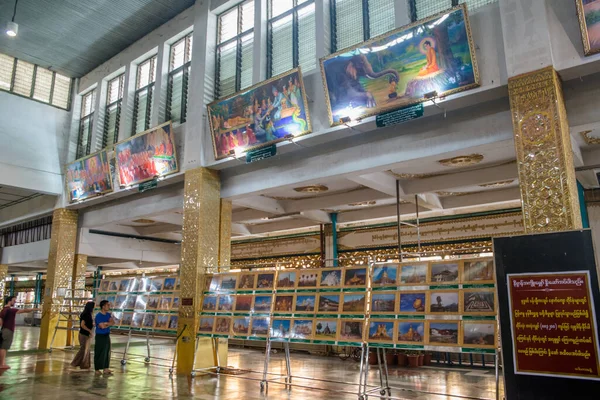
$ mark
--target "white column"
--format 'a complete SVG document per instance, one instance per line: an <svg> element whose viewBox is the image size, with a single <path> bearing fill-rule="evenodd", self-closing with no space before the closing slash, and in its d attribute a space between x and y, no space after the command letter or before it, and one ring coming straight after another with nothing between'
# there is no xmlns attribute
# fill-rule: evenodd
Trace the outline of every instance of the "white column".
<svg viewBox="0 0 600 400"><path fill-rule="evenodd" d="M267 34L268 30L267 25L267 0L255 0L255 13L254 30L253 53L253 84L256 84L266 79L267 69Z"/></svg>
<svg viewBox="0 0 600 400"><path fill-rule="evenodd" d="M137 69L137 65L133 65L132 63L127 63L125 67L123 97L121 107L120 121L119 122L118 141L126 139L132 135L133 125L133 114L135 99L135 86Z"/></svg>
<svg viewBox="0 0 600 400"><path fill-rule="evenodd" d="M395 0L394 4L395 20L395 24L396 28L402 27L411 23L410 12L409 0Z"/></svg>
<svg viewBox="0 0 600 400"><path fill-rule="evenodd" d="M600 267L600 202L588 202L587 205L588 217L593 240L594 246L594 250L596 261L596 265Z"/></svg>
<svg viewBox="0 0 600 400"><path fill-rule="evenodd" d="M165 114L166 108L168 81L170 46L165 43L161 43L158 47L156 66L156 76L153 96L154 96L151 114L151 121L150 125L151 127L159 125L161 122L165 121L166 116Z"/></svg>

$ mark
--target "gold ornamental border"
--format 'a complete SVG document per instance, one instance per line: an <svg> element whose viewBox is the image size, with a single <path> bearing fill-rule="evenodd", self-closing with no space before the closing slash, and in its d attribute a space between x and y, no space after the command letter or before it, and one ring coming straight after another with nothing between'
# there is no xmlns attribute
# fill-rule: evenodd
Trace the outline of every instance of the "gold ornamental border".
<svg viewBox="0 0 600 400"><path fill-rule="evenodd" d="M110 166L110 159L108 155L108 148L106 148L91 154L85 156L75 160L65 165L65 173L64 186L65 190L68 195L70 204L89 199L95 197L101 196L114 191L114 185L113 178ZM82 163L88 159L103 154L101 153L105 153L105 157L106 163L108 167L108 174L109 178L110 188L104 191L95 193L91 195L77 199L73 199L71 196L67 180L67 171L70 166L78 163Z"/></svg>

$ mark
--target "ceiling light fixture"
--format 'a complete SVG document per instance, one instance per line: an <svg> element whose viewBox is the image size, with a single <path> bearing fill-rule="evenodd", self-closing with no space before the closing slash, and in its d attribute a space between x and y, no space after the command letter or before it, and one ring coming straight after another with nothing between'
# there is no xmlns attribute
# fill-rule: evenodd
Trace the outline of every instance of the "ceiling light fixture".
<svg viewBox="0 0 600 400"><path fill-rule="evenodd" d="M14 10L12 20L9 22L7 24L6 34L11 37L16 37L18 33L18 25L15 21L16 14L17 8L18 0L15 0Z"/></svg>
<svg viewBox="0 0 600 400"><path fill-rule="evenodd" d="M316 185L312 185L293 188L294 191L301 193L320 193L328 191L329 189L327 186L318 184Z"/></svg>

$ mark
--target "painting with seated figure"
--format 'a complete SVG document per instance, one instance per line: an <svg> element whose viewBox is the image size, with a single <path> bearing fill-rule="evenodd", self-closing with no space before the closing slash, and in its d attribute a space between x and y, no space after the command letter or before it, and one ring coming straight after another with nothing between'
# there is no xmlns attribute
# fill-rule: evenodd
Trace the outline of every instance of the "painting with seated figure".
<svg viewBox="0 0 600 400"><path fill-rule="evenodd" d="M473 88L479 85L479 76L466 6L464 4L432 16L350 48L343 50L321 59L321 70L325 86L326 102L329 108L330 124L337 125L360 119L425 101L433 97L444 97L457 92Z"/></svg>
<svg viewBox="0 0 600 400"><path fill-rule="evenodd" d="M215 159L222 159L251 149L276 143L291 137L297 137L311 132L311 127L307 102L300 68L296 68L231 96L215 101L207 106L214 149Z"/></svg>

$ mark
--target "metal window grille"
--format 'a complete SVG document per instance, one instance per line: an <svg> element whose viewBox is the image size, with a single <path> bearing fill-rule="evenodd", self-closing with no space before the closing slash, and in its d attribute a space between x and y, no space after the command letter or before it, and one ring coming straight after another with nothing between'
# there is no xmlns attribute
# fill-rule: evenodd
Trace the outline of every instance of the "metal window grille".
<svg viewBox="0 0 600 400"><path fill-rule="evenodd" d="M82 96L81 109L81 114L77 146L76 158L80 158L90 153L91 147L91 140L93 121L93 117L95 109L95 101L96 91L95 89Z"/></svg>
<svg viewBox="0 0 600 400"><path fill-rule="evenodd" d="M215 89L215 98L223 98L252 85L252 70L254 27L254 0L248 0L222 13L218 18Z"/></svg>
<svg viewBox="0 0 600 400"><path fill-rule="evenodd" d="M499 1L497 0L459 0L459 4L466 3L468 7L468 10L471 11L489 4L496 3Z"/></svg>
<svg viewBox="0 0 600 400"><path fill-rule="evenodd" d="M331 37L332 42L331 47L334 52L357 44L394 29L395 27L395 13L394 0L334 0L330 3L332 8L331 17L332 34Z"/></svg>
<svg viewBox="0 0 600 400"><path fill-rule="evenodd" d="M169 68L167 93L166 120L170 120L174 122L184 123L186 120L189 76L192 56L191 50L192 48L192 32L188 35L171 45Z"/></svg>
<svg viewBox="0 0 600 400"><path fill-rule="evenodd" d="M61 75L57 73L30 63L0 53L0 90L2 90L43 103L55 106L62 109L69 110L71 97L71 78Z"/></svg>
<svg viewBox="0 0 600 400"><path fill-rule="evenodd" d="M124 73L108 81L107 101L104 123L104 126L101 145L100 148L105 148L111 146L118 141L119 126L124 86Z"/></svg>
<svg viewBox="0 0 600 400"><path fill-rule="evenodd" d="M448 9L458 4L458 0L410 0L413 11L412 16L414 20L419 20L433 15Z"/></svg>
<svg viewBox="0 0 600 400"><path fill-rule="evenodd" d="M151 118L151 113L153 105L155 80L156 76L156 56L154 56L139 65L137 69L136 88L134 101L133 128L132 135L142 132L150 128Z"/></svg>
<svg viewBox="0 0 600 400"><path fill-rule="evenodd" d="M313 0L268 0L268 37L267 54L268 60L267 64L269 77L278 75L298 66L306 71L316 67L315 5Z"/></svg>

